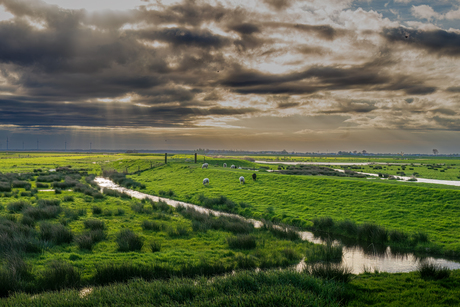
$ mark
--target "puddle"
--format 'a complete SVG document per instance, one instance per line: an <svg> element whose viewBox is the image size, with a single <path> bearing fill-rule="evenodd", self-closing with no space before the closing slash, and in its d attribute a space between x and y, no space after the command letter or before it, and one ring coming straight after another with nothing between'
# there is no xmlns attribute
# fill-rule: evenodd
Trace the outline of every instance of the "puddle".
<svg viewBox="0 0 460 307"><path fill-rule="evenodd" d="M344 244L343 251L342 264L350 269L353 274L358 274L366 271L371 272L376 271L394 273L415 271L422 260L411 253L396 253L392 252L390 247L379 247L372 244L368 245L359 245L348 242L344 239L334 240L334 244ZM259 228L263 226L263 222L252 219L247 219L241 216L233 214L225 213L208 209L192 204L151 195L121 187L107 178L97 177L93 180L102 188L107 188L123 192L131 196L139 199L148 198L156 202L161 200L174 207L181 206L194 208L197 211L218 216L228 216L243 219L251 222L255 228ZM451 269L460 269L460 263L439 258L428 257L423 260ZM302 239L317 244L324 244L325 240L311 232L301 231L299 233ZM297 269L306 265L302 262L298 264Z"/></svg>

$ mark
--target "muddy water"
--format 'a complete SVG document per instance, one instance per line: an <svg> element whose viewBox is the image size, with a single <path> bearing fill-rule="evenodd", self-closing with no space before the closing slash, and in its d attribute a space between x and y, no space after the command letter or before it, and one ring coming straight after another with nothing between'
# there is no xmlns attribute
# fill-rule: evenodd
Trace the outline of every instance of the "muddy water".
<svg viewBox="0 0 460 307"><path fill-rule="evenodd" d="M391 273L415 271L421 260L410 253L401 254L392 252L390 247L378 247L371 244L362 246L350 244L337 239L334 244L341 244L345 243L343 250L342 264L350 269L355 275L367 271L372 271L377 270L381 272L389 272ZM139 199L148 198L156 202L161 200L174 207L180 206L191 207L201 212L209 214L228 216L246 219L238 215L225 213L208 209L188 203L155 196L121 187L112 182L111 180L96 176L95 181L101 188L107 188L123 192L131 196ZM437 259L429 257L424 259L434 263L452 269L460 269L460 263L455 262L444 259ZM302 239L318 244L324 244L324 240L310 232L303 231L299 233ZM253 219L247 219L257 228L263 227L263 223ZM298 268L304 267L304 263L299 263Z"/></svg>

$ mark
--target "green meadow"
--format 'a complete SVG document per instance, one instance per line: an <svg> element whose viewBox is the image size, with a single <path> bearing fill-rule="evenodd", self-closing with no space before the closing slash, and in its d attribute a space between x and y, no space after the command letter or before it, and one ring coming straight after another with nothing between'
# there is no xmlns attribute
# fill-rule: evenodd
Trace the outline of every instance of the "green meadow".
<svg viewBox="0 0 460 307"><path fill-rule="evenodd" d="M277 165L263 165L252 162L254 157L200 157L196 165L193 155L168 155L168 164L164 163L164 154L40 153L1 153L0 158L0 264L0 306L98 306L102 305L165 306L268 306L283 305L328 306L403 305L410 306L422 301L429 305L449 306L458 304L459 271L423 275L423 271L393 274L375 272L352 276L344 269L329 265L328 251L298 238L294 232L275 230L270 223L335 233L342 233L344 224L361 230L386 228L388 240L383 243L421 254L438 254L458 258L460 251L460 237L458 211L460 207L460 192L456 188L405 182L333 176L289 175L266 171L279 169ZM107 190L101 191L95 184L94 177L104 174L124 185L143 192L266 221L267 227L257 228L240 219L204 215L194 210L183 208L173 208L162 202L134 199L125 194ZM422 168L437 168L429 171L449 174L457 169L458 160L451 159L442 165L436 160L406 166L406 172L412 167L422 175ZM308 262L322 264L303 272L286 269L298 263L303 257ZM397 171L398 166L387 166L384 172ZM353 239L363 239L360 233L350 234ZM239 176L245 176L246 184L239 184ZM200 167L205 160L210 165L206 170ZM427 240L413 241L416 236L424 236ZM209 185L203 185L203 178L209 178ZM257 173L257 180L252 180L252 173ZM371 243L373 237L363 237Z"/></svg>

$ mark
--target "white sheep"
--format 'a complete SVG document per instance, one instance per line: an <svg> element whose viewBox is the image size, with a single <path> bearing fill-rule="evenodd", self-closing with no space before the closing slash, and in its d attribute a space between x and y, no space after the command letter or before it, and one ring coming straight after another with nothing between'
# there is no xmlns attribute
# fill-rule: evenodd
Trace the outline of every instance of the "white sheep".
<svg viewBox="0 0 460 307"><path fill-rule="evenodd" d="M207 170L208 166L208 163L204 163L202 166L202 169L206 168Z"/></svg>
<svg viewBox="0 0 460 307"><path fill-rule="evenodd" d="M223 163L223 167L227 167L227 164L225 163Z"/></svg>
<svg viewBox="0 0 460 307"><path fill-rule="evenodd" d="M239 179L240 184L243 183L241 184L245 184L245 180L243 176L239 177Z"/></svg>
<svg viewBox="0 0 460 307"><path fill-rule="evenodd" d="M235 169L236 168L235 165L231 165L231 169Z"/></svg>
<svg viewBox="0 0 460 307"><path fill-rule="evenodd" d="M209 180L210 179L207 178L203 179L203 185L209 184Z"/></svg>
<svg viewBox="0 0 460 307"><path fill-rule="evenodd" d="M238 169L242 169L241 165L239 168L238 166Z"/></svg>

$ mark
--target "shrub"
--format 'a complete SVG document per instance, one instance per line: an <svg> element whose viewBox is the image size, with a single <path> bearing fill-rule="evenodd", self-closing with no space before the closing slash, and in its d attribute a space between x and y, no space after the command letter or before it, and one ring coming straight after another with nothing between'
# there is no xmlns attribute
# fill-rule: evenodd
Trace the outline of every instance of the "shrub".
<svg viewBox="0 0 460 307"><path fill-rule="evenodd" d="M110 209L106 208L102 210L104 211L103 212L102 215L105 216L112 216L113 214L113 213Z"/></svg>
<svg viewBox="0 0 460 307"><path fill-rule="evenodd" d="M356 236L358 232L358 227L353 221L347 220L343 220L345 221L340 221L337 226L338 226L338 228L342 230L347 234L350 236Z"/></svg>
<svg viewBox="0 0 460 307"><path fill-rule="evenodd" d="M157 241L153 241L149 243L151 250L152 253L159 252L161 251L161 243Z"/></svg>
<svg viewBox="0 0 460 307"><path fill-rule="evenodd" d="M254 236L250 235L238 235L236 236L227 238L227 242L230 248L235 249L252 249L256 248L256 239Z"/></svg>
<svg viewBox="0 0 460 307"><path fill-rule="evenodd" d="M331 228L334 226L334 222L332 218L330 217L320 217L322 218L317 218L313 219L313 226L315 229L322 230L326 230Z"/></svg>
<svg viewBox="0 0 460 307"><path fill-rule="evenodd" d="M96 215L102 214L102 210L101 208L97 206L93 206L92 211L93 214Z"/></svg>
<svg viewBox="0 0 460 307"><path fill-rule="evenodd" d="M30 206L30 203L26 201L22 201L23 200L19 201L11 202L7 205L7 209L11 212L19 212L26 208L26 207Z"/></svg>
<svg viewBox="0 0 460 307"><path fill-rule="evenodd" d="M36 221L41 220L55 218L62 212L62 208L59 206L49 206L44 208L36 207L29 207L23 210L23 217L27 216Z"/></svg>
<svg viewBox="0 0 460 307"><path fill-rule="evenodd" d="M391 242L399 243L403 243L407 241L409 238L409 236L405 233L397 230L393 230L389 232L389 237Z"/></svg>
<svg viewBox="0 0 460 307"><path fill-rule="evenodd" d="M316 244L307 249L305 261L308 263L323 262L341 262L343 254L343 247L340 245L333 245L332 240L327 240L325 245L320 245Z"/></svg>
<svg viewBox="0 0 460 307"><path fill-rule="evenodd" d="M388 239L388 233L386 229L380 226L373 224L367 223L363 223L358 229L358 239L361 240L376 243L383 243L387 241Z"/></svg>
<svg viewBox="0 0 460 307"><path fill-rule="evenodd" d="M95 242L93 240L89 234L84 234L79 236L75 239L75 241L80 249L92 250L92 248Z"/></svg>
<svg viewBox="0 0 460 307"><path fill-rule="evenodd" d="M320 263L316 263L309 266L308 269L309 273L315 277L329 280L333 280L341 282L348 282L351 280L352 274L350 269L343 266L339 264L334 264L328 263L324 264Z"/></svg>
<svg viewBox="0 0 460 307"><path fill-rule="evenodd" d="M3 192L11 192L11 187L10 183L6 182L0 182L0 191Z"/></svg>
<svg viewBox="0 0 460 307"><path fill-rule="evenodd" d="M143 243L143 239L129 229L122 229L117 235L116 239L118 246L118 250L123 252L132 251L137 251L141 250Z"/></svg>
<svg viewBox="0 0 460 307"><path fill-rule="evenodd" d="M38 188L49 188L49 185L44 183L38 182L36 184L37 189Z"/></svg>
<svg viewBox="0 0 460 307"><path fill-rule="evenodd" d="M124 215L125 214L125 210L121 208L117 208L117 212L116 210L115 215L120 216Z"/></svg>
<svg viewBox="0 0 460 307"><path fill-rule="evenodd" d="M39 207L55 206L59 206L60 204L60 200L58 199L39 199L37 203Z"/></svg>
<svg viewBox="0 0 460 307"><path fill-rule="evenodd" d="M71 243L73 239L73 235L71 231L60 224L53 224L45 223L43 222L40 226L40 234L42 239L44 240L51 241L55 244L58 245L66 243Z"/></svg>
<svg viewBox="0 0 460 307"><path fill-rule="evenodd" d="M157 231L161 230L161 225L152 221L144 220L141 225L144 230L150 230Z"/></svg>
<svg viewBox="0 0 460 307"><path fill-rule="evenodd" d="M102 221L94 219L89 219L84 221L84 227L88 229L95 230L104 230L105 228L105 223Z"/></svg>
<svg viewBox="0 0 460 307"><path fill-rule="evenodd" d="M86 209L83 208L79 209L70 209L66 208L65 210L64 208L64 213L65 217L70 219L72 220L76 220L81 216L83 216L87 214Z"/></svg>
<svg viewBox="0 0 460 307"><path fill-rule="evenodd" d="M72 196L66 195L68 196L64 196L64 200L65 202L74 201L74 197Z"/></svg>
<svg viewBox="0 0 460 307"><path fill-rule="evenodd" d="M131 207L132 210L137 213L144 213L144 205L141 203L134 203L136 204L132 204Z"/></svg>
<svg viewBox="0 0 460 307"><path fill-rule="evenodd" d="M286 258L290 261L296 260L299 259L299 255L298 254L294 249L290 248L285 248L282 252Z"/></svg>
<svg viewBox="0 0 460 307"><path fill-rule="evenodd" d="M41 275L38 281L39 288L43 290L58 290L66 288L75 288L80 285L81 277L81 273L77 270L70 264L65 262L59 261L53 261Z"/></svg>
<svg viewBox="0 0 460 307"><path fill-rule="evenodd" d="M55 194L62 194L62 192L60 188L55 188Z"/></svg>
<svg viewBox="0 0 460 307"><path fill-rule="evenodd" d="M170 189L167 191L160 190L158 193L159 193L159 196L164 197L171 197L169 198L176 196L174 192Z"/></svg>
<svg viewBox="0 0 460 307"><path fill-rule="evenodd" d="M26 190L31 188L31 184L29 182L25 181L23 181L13 180L12 185L13 188L22 188L26 189Z"/></svg>
<svg viewBox="0 0 460 307"><path fill-rule="evenodd" d="M171 227L170 226L167 230L167 232L170 237L175 237L186 236L189 234L187 228L183 226L177 226L177 228L175 229Z"/></svg>
<svg viewBox="0 0 460 307"><path fill-rule="evenodd" d="M420 274L421 278L426 280L428 279L432 279L437 280L447 278L450 276L450 271L448 268L426 261L422 261L419 265L417 270Z"/></svg>

